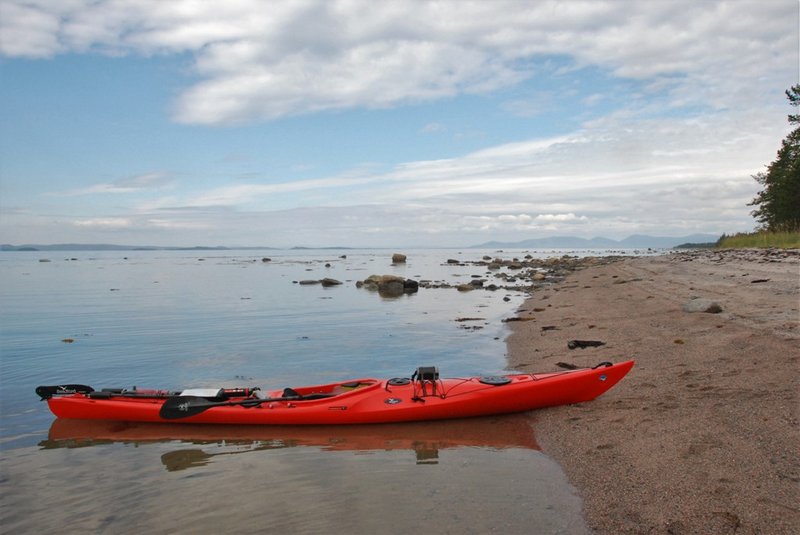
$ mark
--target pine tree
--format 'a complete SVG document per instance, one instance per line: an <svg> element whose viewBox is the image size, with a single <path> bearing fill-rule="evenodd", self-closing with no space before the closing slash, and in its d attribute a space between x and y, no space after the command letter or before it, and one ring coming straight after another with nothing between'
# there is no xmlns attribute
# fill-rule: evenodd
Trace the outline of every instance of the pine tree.
<svg viewBox="0 0 800 535"><path fill-rule="evenodd" d="M800 114L789 114L788 119L790 124L798 126L783 140L776 159L768 166L766 171L752 177L764 187L748 205L758 207L750 213L759 222L761 230L776 231L800 231ZM790 104L795 107L800 106L800 83L785 92Z"/></svg>

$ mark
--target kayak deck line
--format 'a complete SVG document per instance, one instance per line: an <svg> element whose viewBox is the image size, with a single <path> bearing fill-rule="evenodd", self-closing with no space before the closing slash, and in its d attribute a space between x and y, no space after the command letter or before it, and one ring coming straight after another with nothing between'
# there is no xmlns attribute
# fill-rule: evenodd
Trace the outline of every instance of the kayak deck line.
<svg viewBox="0 0 800 535"><path fill-rule="evenodd" d="M263 425L309 425L383 423L448 419L521 412L552 406L590 401L610 389L628 373L635 363L631 360L615 364L604 362L594 367L541 373L441 378L437 367L420 367L408 378L377 379L365 378L326 384L263 391L258 388L165 390L131 389L104 389L99 392L85 385L38 386L35 391L48 405L53 414L60 418L116 420L120 421Z"/></svg>

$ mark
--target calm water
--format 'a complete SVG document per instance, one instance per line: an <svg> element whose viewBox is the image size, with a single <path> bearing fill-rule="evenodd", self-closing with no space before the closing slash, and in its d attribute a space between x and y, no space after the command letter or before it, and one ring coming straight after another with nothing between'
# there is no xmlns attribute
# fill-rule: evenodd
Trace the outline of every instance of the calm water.
<svg viewBox="0 0 800 535"><path fill-rule="evenodd" d="M454 289L422 289L416 294L387 299L354 285L373 273L457 283L488 275L482 267L447 265L446 259L479 260L483 254L512 258L513 252L439 250L409 251L406 265L391 265L391 250L263 251L6 252L0 254L0 400L2 455L0 529L8 532L67 526L100 532L129 533L145 528L176 532L213 533L225 528L278 528L300 533L319 531L393 533L423 526L445 533L529 532L534 522L544 534L581 532L580 505L557 466L536 449L529 415L472 422L468 436L458 424L366 430L370 440L325 427L309 438L291 430L274 430L262 437L222 430L208 438L176 433L125 435L131 430L62 429L32 391L36 385L74 382L100 387L149 387L169 389L198 386L255 386L278 388L364 376L408 376L419 365L437 365L444 376L493 374L504 370L507 330L501 319L511 316L525 296L504 290L459 292ZM345 283L331 288L299 285L296 281L327 277ZM461 323L457 318L482 318ZM474 434L497 441L476 440Z"/></svg>

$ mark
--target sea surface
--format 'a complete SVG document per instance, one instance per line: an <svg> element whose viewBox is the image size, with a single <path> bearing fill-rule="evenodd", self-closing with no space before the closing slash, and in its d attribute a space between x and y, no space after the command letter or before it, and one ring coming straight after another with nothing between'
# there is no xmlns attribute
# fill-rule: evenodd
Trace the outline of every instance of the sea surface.
<svg viewBox="0 0 800 535"><path fill-rule="evenodd" d="M77 383L100 387L180 388L257 386L273 389L362 377L408 377L419 366L437 366L443 376L490 375L504 371L508 328L501 320L512 316L525 297L521 292L421 288L417 293L388 298L355 286L373 273L456 284L492 277L485 268L467 263L486 255L503 258L596 253L563 251L405 250L406 264L391 264L392 250L324 250L0 252L0 533L27 532L65 527L100 533L134 533L143 529L179 533L217 533L223 530L274 531L297 533L397 533L423 529L444 533L585 533L580 502L558 466L538 449L531 414L443 423L297 429L185 428L180 426L84 425L56 420L33 392L37 385ZM332 277L344 283L330 288L298 282Z"/></svg>

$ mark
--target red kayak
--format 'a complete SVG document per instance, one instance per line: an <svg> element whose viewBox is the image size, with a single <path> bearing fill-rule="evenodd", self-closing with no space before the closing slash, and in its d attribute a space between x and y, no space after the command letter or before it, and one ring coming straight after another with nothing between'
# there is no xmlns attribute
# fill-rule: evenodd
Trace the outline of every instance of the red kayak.
<svg viewBox="0 0 800 535"><path fill-rule="evenodd" d="M40 386L35 390L48 404L51 411L60 418L108 420L140 422L161 422L217 424L279 425L367 424L450 419L520 412L546 407L590 401L607 391L623 378L635 364L632 360L616 364L603 362L596 367L544 373L462 378L440 378L436 367L419 367L411 377L382 380L370 378L263 393L258 389L194 389L180 392L107 390L98 392L85 385Z"/></svg>

